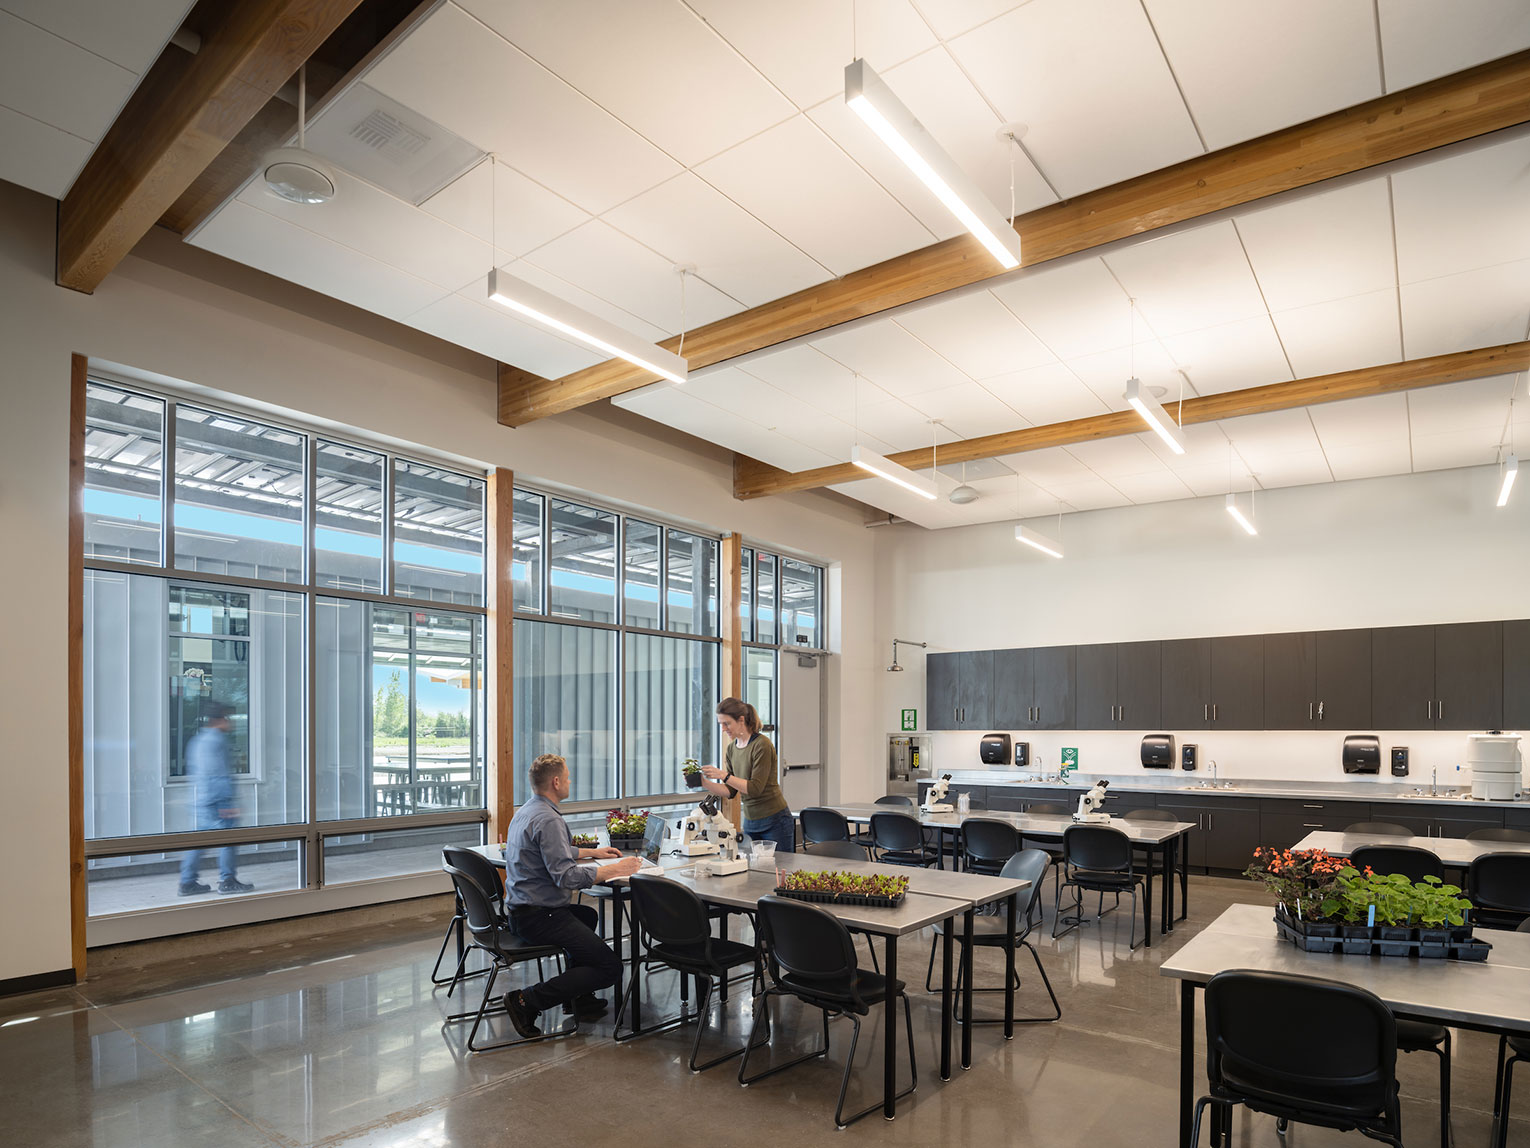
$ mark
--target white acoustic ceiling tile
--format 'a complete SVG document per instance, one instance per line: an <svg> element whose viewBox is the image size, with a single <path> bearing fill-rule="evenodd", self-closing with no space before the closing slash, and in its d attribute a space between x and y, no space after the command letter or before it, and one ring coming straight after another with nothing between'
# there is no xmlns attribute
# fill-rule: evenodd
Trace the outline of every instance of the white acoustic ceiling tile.
<svg viewBox="0 0 1530 1148"><path fill-rule="evenodd" d="M933 501L922 498L879 478L869 477L858 481L836 484L826 488L876 509L928 529L938 529L947 524L945 509L950 506L942 500Z"/></svg>
<svg viewBox="0 0 1530 1148"><path fill-rule="evenodd" d="M1386 179L1373 179L1335 190L1280 201L1272 206L1238 215L1236 225L1266 301L1271 311L1284 311L1320 302L1395 288L1396 274L1388 184Z"/></svg>
<svg viewBox="0 0 1530 1148"><path fill-rule="evenodd" d="M1034 0L950 42L949 46L964 69L1005 119L1029 124L1025 146L1060 195L1068 197L1176 163L1204 151L1139 0Z"/></svg>
<svg viewBox="0 0 1530 1148"><path fill-rule="evenodd" d="M800 108L807 108L843 91L843 69L856 51L880 73L936 44L936 38L908 0L882 0L864 13L852 13L852 0L774 0L766 5L753 0L690 0L690 6Z"/></svg>
<svg viewBox="0 0 1530 1148"><path fill-rule="evenodd" d="M1472 0L1468 2L1441 4L1436 0L1378 0L1381 40L1388 91L1396 91L1530 47L1530 9L1520 0Z"/></svg>
<svg viewBox="0 0 1530 1148"><path fill-rule="evenodd" d="M1499 461L1499 436L1496 432L1484 430L1463 430L1429 435L1415 435L1412 440L1412 459L1415 472L1494 464Z"/></svg>
<svg viewBox="0 0 1530 1148"><path fill-rule="evenodd" d="M602 217L611 225L675 263L695 266L696 274L748 306L758 306L832 278L832 273L694 174L687 172L617 207Z"/></svg>
<svg viewBox="0 0 1530 1148"><path fill-rule="evenodd" d="M782 425L780 418L774 421L776 431L804 445L819 451L842 463L849 460L852 448L857 443L884 456L897 451L893 444L884 442L864 430L857 432L848 421L816 413L812 419L793 419L789 425Z"/></svg>
<svg viewBox="0 0 1530 1148"><path fill-rule="evenodd" d="M1319 449L1277 454L1261 454L1247 460L1257 478L1259 485L1265 487L1279 487L1331 482L1334 478L1325 453ZM1248 488L1247 477L1234 473L1234 487Z"/></svg>
<svg viewBox="0 0 1530 1148"><path fill-rule="evenodd" d="M1400 439L1363 442L1338 447L1328 446L1325 451L1335 481L1346 481L1367 478L1411 473L1412 469L1412 456L1409 442L1405 436Z"/></svg>
<svg viewBox="0 0 1530 1148"><path fill-rule="evenodd" d="M1331 453L1354 446L1384 441L1392 444L1406 443L1409 432L1408 399L1403 392L1335 402L1315 404L1307 409L1323 448Z"/></svg>
<svg viewBox="0 0 1530 1148"><path fill-rule="evenodd" d="M1013 159L1014 209L1018 215L1056 201L1056 197L1024 152L996 134L1002 122L943 47L936 47L882 74L889 87L927 129L934 140L975 183L1002 217L1011 216L1011 163ZM943 238L965 232L964 226L845 103L842 92L807 112L826 133L937 236Z"/></svg>
<svg viewBox="0 0 1530 1148"><path fill-rule="evenodd" d="M226 205L195 235L194 245L399 322L443 296L441 289L352 249L319 236L237 200Z"/></svg>
<svg viewBox="0 0 1530 1148"><path fill-rule="evenodd" d="M1134 504L1142 504L1182 499L1193 497L1193 492L1181 478L1172 472L1161 469L1156 472L1113 476L1111 480L1112 485Z"/></svg>
<svg viewBox="0 0 1530 1148"><path fill-rule="evenodd" d="M599 220L594 220L534 250L526 260L640 317L671 334L694 329L742 310L742 305L706 282L698 268L698 275L688 277L684 285L684 313L682 317L682 282L674 263Z"/></svg>
<svg viewBox="0 0 1530 1148"><path fill-rule="evenodd" d="M1232 221L1225 221L1168 235L1109 254L1104 259L1125 290L1136 299L1139 313L1160 337L1209 327L1266 313L1267 309Z"/></svg>
<svg viewBox="0 0 1530 1148"><path fill-rule="evenodd" d="M450 295L425 307L408 317L408 325L458 345L548 379L555 379L602 361L604 356L562 338L548 329L521 319L512 313L465 291Z"/></svg>
<svg viewBox="0 0 1530 1148"><path fill-rule="evenodd" d="M501 266L510 275L524 280L557 296L567 302L602 318L645 340L657 343L669 337L670 333L640 317L523 258ZM486 292L486 280L480 279L463 288L470 293Z"/></svg>
<svg viewBox="0 0 1530 1148"><path fill-rule="evenodd" d="M971 377L978 379L1035 367L1054 361L1054 357L992 293L985 291L936 301L929 306L899 312L896 322Z"/></svg>
<svg viewBox="0 0 1530 1148"><path fill-rule="evenodd" d="M835 465L844 461L815 448L798 442L779 432L761 430L744 439L742 445L732 445L731 449L761 460L779 468L793 473Z"/></svg>
<svg viewBox="0 0 1530 1148"><path fill-rule="evenodd" d="M675 0L635 3L630 0L585 0L574 19L565 5L535 0L456 0L463 7L536 60L688 167L794 114L796 108L685 5Z"/></svg>
<svg viewBox="0 0 1530 1148"><path fill-rule="evenodd" d="M1138 436L1130 435L1095 440L1071 445L1065 448L1072 455L1099 476L1110 479L1123 475L1158 474L1165 473L1165 466Z"/></svg>
<svg viewBox="0 0 1530 1148"><path fill-rule="evenodd" d="M933 441L933 429L926 415L900 399L890 398L876 403L862 402L859 407L858 424L860 430L888 444L898 451L918 449L930 446Z"/></svg>
<svg viewBox="0 0 1530 1148"><path fill-rule="evenodd" d="M678 173L679 163L454 4L445 4L393 47L367 74L367 84L482 148L500 156L530 177L583 209L597 214Z"/></svg>
<svg viewBox="0 0 1530 1148"><path fill-rule="evenodd" d="M0 105L92 142L101 138L138 82L138 74L0 9Z"/></svg>
<svg viewBox="0 0 1530 1148"><path fill-rule="evenodd" d="M1524 340L1530 313L1530 259L1406 285L1402 289L1402 309L1405 356L1411 359Z"/></svg>
<svg viewBox="0 0 1530 1148"><path fill-rule="evenodd" d="M1221 429L1239 453L1246 457L1250 451L1272 454L1316 450L1321 447L1305 407L1243 416L1220 421Z"/></svg>
<svg viewBox="0 0 1530 1148"><path fill-rule="evenodd" d="M618 405L671 427L788 471L811 469L832 464L836 460L826 453L792 440L751 420L739 418L735 409L717 405L695 393L688 383L685 387L649 388L620 397Z"/></svg>
<svg viewBox="0 0 1530 1148"><path fill-rule="evenodd" d="M1093 391L1109 410L1123 410L1128 407L1124 397L1127 381L1135 376L1150 388L1159 388L1154 395L1165 405L1197 396L1194 380L1181 375L1174 359L1160 342L1142 342L1134 348L1124 347L1067 360L1067 365L1076 377Z"/></svg>
<svg viewBox="0 0 1530 1148"><path fill-rule="evenodd" d="M1176 78L1208 148L1215 150L1382 95L1372 0L1287 0L1278 4L1233 4L1191 0L1146 0L1147 11Z"/></svg>
<svg viewBox="0 0 1530 1148"><path fill-rule="evenodd" d="M966 382L950 388L910 396L906 401L929 418L942 420L948 432L940 435L942 445L953 437L972 438L1016 429L1030 424L977 382Z"/></svg>
<svg viewBox="0 0 1530 1148"><path fill-rule="evenodd" d="M851 370L859 373L893 395L906 396L947 388L969 380L966 375L893 321L884 319L874 323L829 335L815 340L812 345Z"/></svg>
<svg viewBox="0 0 1530 1148"><path fill-rule="evenodd" d="M1198 394L1205 395L1246 389L1289 380L1294 377L1272 322L1266 314L1209 328L1169 337L1163 341L1166 351L1190 377Z"/></svg>
<svg viewBox="0 0 1530 1148"><path fill-rule="evenodd" d="M928 245L934 236L805 117L799 115L696 167L696 174L839 276Z"/></svg>
<svg viewBox="0 0 1530 1148"><path fill-rule="evenodd" d="M1396 211L1398 276L1403 284L1530 257L1530 145L1530 139L1521 138L1443 159L1435 163L1396 173L1392 178Z"/></svg>
<svg viewBox="0 0 1530 1148"><path fill-rule="evenodd" d="M1500 375L1490 377L1412 390L1406 393L1411 433L1415 438L1457 431L1486 430L1497 436L1508 419L1510 395L1514 394L1518 403L1524 401L1523 375Z"/></svg>
<svg viewBox="0 0 1530 1148"><path fill-rule="evenodd" d="M88 0L2 0L0 9L11 13L59 37L140 75L146 71L175 32L192 6L192 0L111 0L107 4Z"/></svg>
<svg viewBox="0 0 1530 1148"><path fill-rule="evenodd" d="M1225 481L1229 446L1229 442L1220 422L1191 423L1180 429L1187 447L1183 455L1174 453L1158 435L1146 427L1135 436L1167 467L1183 477L1204 464L1221 465Z"/></svg>
<svg viewBox="0 0 1530 1148"><path fill-rule="evenodd" d="M1296 378L1306 378L1398 361L1401 357L1400 325L1396 290L1390 289L1365 295L1319 303L1271 315Z"/></svg>
<svg viewBox="0 0 1530 1148"><path fill-rule="evenodd" d="M1108 413L1110 408L1064 365L1055 363L984 379L983 386L1032 425L1041 425Z"/></svg>
<svg viewBox="0 0 1530 1148"><path fill-rule="evenodd" d="M1205 461L1183 462L1173 467L1173 472L1195 497L1225 496L1229 488L1229 475L1223 442L1224 457L1219 461ZM1247 488L1247 472L1238 470L1238 481L1242 483L1245 496Z"/></svg>
<svg viewBox="0 0 1530 1148"><path fill-rule="evenodd" d="M1092 478L1084 480L1057 483L1046 486L1047 491L1064 504L1064 511L1084 511L1129 505L1131 500L1112 484L1101 478ZM1049 523L1044 519L1036 524L1038 529L1051 535L1066 546L1066 526L1058 532L1055 519ZM1056 538L1057 533L1062 533L1063 537Z"/></svg>
<svg viewBox="0 0 1530 1148"><path fill-rule="evenodd" d="M998 460L1022 476L1022 488L1028 484L1035 484L1048 489L1057 483L1082 482L1098 478L1090 468L1065 448L1055 447L1039 450L1022 452L1000 456Z"/></svg>
<svg viewBox="0 0 1530 1148"><path fill-rule="evenodd" d="M420 209L488 243L492 237L501 254L499 262L517 257L589 221L589 214L504 163L492 164L485 160L422 204Z"/></svg>
<svg viewBox="0 0 1530 1148"><path fill-rule="evenodd" d="M969 31L1027 2L1027 0L918 0L919 9L942 39L950 39Z"/></svg>
<svg viewBox="0 0 1530 1148"><path fill-rule="evenodd" d="M1134 338L1129 298L1100 259L1081 260L1056 267L1044 265L1021 274L992 289L992 293L1011 309L1054 355L1063 360L1130 344ZM1137 326L1139 336L1143 334L1140 321Z"/></svg>
<svg viewBox="0 0 1530 1148"><path fill-rule="evenodd" d="M741 363L741 369L826 412L844 418L851 418L857 402L871 403L888 399L889 395L867 379L857 380L848 368L808 344L797 344Z"/></svg>
<svg viewBox="0 0 1530 1148"><path fill-rule="evenodd" d="M270 193L262 181L251 182L239 196L240 201L293 225L346 246L414 276L453 292L476 275L486 277L491 265L489 244L340 170L336 173L336 198L324 204L296 204Z"/></svg>
<svg viewBox="0 0 1530 1148"><path fill-rule="evenodd" d="M0 179L17 184L55 199L62 199L94 149L93 143L33 118L0 106Z"/></svg>

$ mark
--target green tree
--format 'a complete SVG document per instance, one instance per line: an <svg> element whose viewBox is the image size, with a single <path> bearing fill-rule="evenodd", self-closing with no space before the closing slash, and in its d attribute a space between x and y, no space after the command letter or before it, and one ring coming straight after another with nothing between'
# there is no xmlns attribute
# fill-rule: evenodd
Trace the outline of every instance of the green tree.
<svg viewBox="0 0 1530 1148"><path fill-rule="evenodd" d="M439 739L453 737L453 724L452 715L445 711L443 711L437 715L435 722L435 736Z"/></svg>
<svg viewBox="0 0 1530 1148"><path fill-rule="evenodd" d="M374 700L373 720L374 734L378 736L394 737L407 735L407 697L402 685L401 671L394 670L389 676L386 682L378 688Z"/></svg>

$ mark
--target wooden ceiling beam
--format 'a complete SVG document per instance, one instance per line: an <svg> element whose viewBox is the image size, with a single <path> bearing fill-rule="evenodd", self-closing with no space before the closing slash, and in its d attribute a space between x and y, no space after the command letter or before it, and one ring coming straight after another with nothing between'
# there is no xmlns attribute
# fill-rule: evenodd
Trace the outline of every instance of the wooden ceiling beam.
<svg viewBox="0 0 1530 1148"><path fill-rule="evenodd" d="M1030 266L1530 121L1530 54L1528 50L1028 213L1014 223L1023 238L1023 265ZM696 369L1002 274L975 240L962 235L709 324L685 336L686 359ZM621 360L610 360L558 379L546 380L509 367L500 368L499 422L515 427L656 382L657 377ZM675 351L678 338L660 344Z"/></svg>
<svg viewBox="0 0 1530 1148"><path fill-rule="evenodd" d="M128 252L351 13L361 0L202 0L192 15L203 40L195 56L169 49L160 55L94 152L58 210L57 283L90 294Z"/></svg>
<svg viewBox="0 0 1530 1148"><path fill-rule="evenodd" d="M1188 425L1398 392L1530 369L1530 341L1526 341L1370 367L1185 400L1181 422ZM1000 433L940 445L940 463L954 464L1132 434L1147 433L1147 426L1135 412L1130 410ZM848 463L792 473L737 453L734 457L734 496L742 500L808 490L865 479L868 473ZM934 464L930 447L888 455L893 462L912 470L928 469ZM1178 403L1164 408L1176 414Z"/></svg>

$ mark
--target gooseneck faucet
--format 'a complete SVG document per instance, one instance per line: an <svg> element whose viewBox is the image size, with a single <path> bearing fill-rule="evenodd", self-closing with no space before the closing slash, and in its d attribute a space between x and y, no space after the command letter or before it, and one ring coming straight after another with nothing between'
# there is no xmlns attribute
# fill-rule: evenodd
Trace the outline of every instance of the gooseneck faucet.
<svg viewBox="0 0 1530 1148"><path fill-rule="evenodd" d="M1437 765L1432 767L1431 772L1431 779L1430 796L1436 796L1437 769Z"/></svg>

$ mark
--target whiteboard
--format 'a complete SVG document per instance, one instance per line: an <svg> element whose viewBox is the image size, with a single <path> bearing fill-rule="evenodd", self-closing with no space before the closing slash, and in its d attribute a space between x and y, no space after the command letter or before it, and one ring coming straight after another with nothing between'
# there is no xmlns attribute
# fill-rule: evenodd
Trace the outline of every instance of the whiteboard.
<svg viewBox="0 0 1530 1148"><path fill-rule="evenodd" d="M788 650L781 650L779 657L779 687L780 709L778 721L782 737L777 749L782 765L799 766L821 766L821 688L822 658L803 659L809 665L799 665L799 656Z"/></svg>

